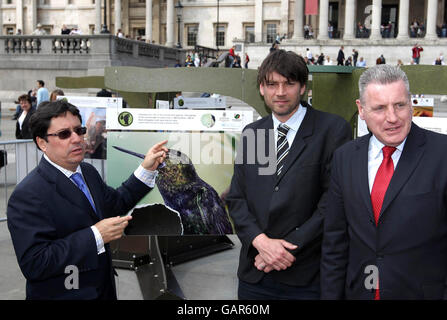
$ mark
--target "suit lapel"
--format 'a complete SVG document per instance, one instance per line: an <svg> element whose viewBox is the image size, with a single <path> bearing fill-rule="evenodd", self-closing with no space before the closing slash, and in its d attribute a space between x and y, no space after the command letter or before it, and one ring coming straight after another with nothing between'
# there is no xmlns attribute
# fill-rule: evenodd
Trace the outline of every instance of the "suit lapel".
<svg viewBox="0 0 447 320"><path fill-rule="evenodd" d="M426 137L423 131L418 126L413 123L409 134L405 143L403 151L384 198L380 216L379 218L379 222L389 206L398 194L409 178L418 165L424 153L425 147Z"/></svg>
<svg viewBox="0 0 447 320"><path fill-rule="evenodd" d="M61 172L47 161L44 159L43 155L39 165L40 172L49 182L54 184L56 190L59 194L73 205L81 209L89 214L93 221L99 221L98 217L95 213L88 200L82 191Z"/></svg>
<svg viewBox="0 0 447 320"><path fill-rule="evenodd" d="M101 195L101 187L102 186L98 185L97 180L86 167L83 163L81 163L81 167L84 178L87 185L90 191L92 197L95 204L96 211L95 216L96 214L101 218L105 216L102 214L101 201L100 203ZM93 209L92 210L94 213Z"/></svg>
<svg viewBox="0 0 447 320"><path fill-rule="evenodd" d="M374 221L374 217L371 200L369 188L368 165L368 154L369 142L371 134L364 136L359 138L356 142L356 153L353 155L354 161L352 161L353 173L354 185L357 180L358 184L354 190L358 190L360 192L362 200L365 206L372 221Z"/></svg>
<svg viewBox="0 0 447 320"><path fill-rule="evenodd" d="M304 150L306 146L305 138L312 135L313 133L315 122L315 112L310 105L306 105L307 109L306 114L300 126L287 156L285 160L284 166L279 176L277 176L277 183L279 183L282 178L285 174L296 161L297 159Z"/></svg>
<svg viewBox="0 0 447 320"><path fill-rule="evenodd" d="M258 129L263 130L264 134L264 150L260 150L261 145L258 144L260 143L258 140L259 136L257 131L256 136L257 143L256 150L256 159L261 152L266 156L266 158L270 159L274 158L276 162L276 147L275 144L273 124L272 115L270 115L265 122L260 125ZM274 174L269 174L263 175L268 181L269 183L273 184L275 180L276 174L276 169ZM270 155L270 149L275 153L274 155ZM270 143L273 143L273 147L272 149ZM273 138L271 142L271 140L273 134Z"/></svg>

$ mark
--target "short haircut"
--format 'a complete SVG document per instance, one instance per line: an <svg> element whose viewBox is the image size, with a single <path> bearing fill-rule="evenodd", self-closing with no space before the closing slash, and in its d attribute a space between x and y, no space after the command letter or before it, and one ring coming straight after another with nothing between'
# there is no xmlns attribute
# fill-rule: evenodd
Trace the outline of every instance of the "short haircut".
<svg viewBox="0 0 447 320"><path fill-rule="evenodd" d="M45 85L45 84L43 80L37 80L37 81L43 88Z"/></svg>
<svg viewBox="0 0 447 320"><path fill-rule="evenodd" d="M18 100L19 104L20 102L20 101L24 100L28 102L29 102L30 105L32 105L32 101L30 96L27 94L23 94L19 96L17 100Z"/></svg>
<svg viewBox="0 0 447 320"><path fill-rule="evenodd" d="M402 71L400 67L384 64L379 64L367 69L360 77L358 84L359 86L359 99L362 104L364 104L364 96L366 89L368 85L373 83L382 85L389 84L402 80L404 83L409 96L410 94L409 81L404 71Z"/></svg>
<svg viewBox="0 0 447 320"><path fill-rule="evenodd" d="M272 72L276 72L289 80L298 81L302 86L307 83L308 77L309 72L306 63L302 57L291 51L287 51L280 49L272 52L266 57L259 68L258 73L258 79L257 77L258 86L269 80L268 78Z"/></svg>
<svg viewBox="0 0 447 320"><path fill-rule="evenodd" d="M35 113L31 116L30 121L30 127L33 137L33 139L37 146L37 136L48 142L46 135L52 119L61 116L65 116L69 112L74 116L78 117L82 124L82 118L80 114L79 109L75 106L62 99L52 102L43 102L39 107Z"/></svg>

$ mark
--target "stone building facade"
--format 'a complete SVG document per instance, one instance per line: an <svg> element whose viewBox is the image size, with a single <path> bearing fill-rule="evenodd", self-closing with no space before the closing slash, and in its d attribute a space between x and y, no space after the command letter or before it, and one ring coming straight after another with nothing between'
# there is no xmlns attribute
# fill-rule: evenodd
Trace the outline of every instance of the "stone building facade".
<svg viewBox="0 0 447 320"><path fill-rule="evenodd" d="M25 34L31 34L39 22L49 34L59 34L63 23L70 28L77 27L85 34L99 33L105 20L111 33L116 34L117 29L122 29L123 33L134 39L138 37L147 41L172 47L181 44L183 48L192 49L195 44L212 48L227 49L232 46L234 38L248 43L259 44L271 43L278 34L287 38L286 43L300 43L308 38L319 40L335 39L348 40L358 38L367 38L371 40L378 40L382 38L394 38L405 41L414 36L433 40L447 35L447 29L445 25L447 6L447 0L319 0L318 15L305 15L305 0L64 0L0 0L0 31L3 35L16 34L19 28ZM416 20L421 31L415 35L411 26ZM313 33L312 38L305 30L305 26L311 26ZM358 24L366 28L367 32L360 34ZM177 11L182 6L181 13Z"/></svg>

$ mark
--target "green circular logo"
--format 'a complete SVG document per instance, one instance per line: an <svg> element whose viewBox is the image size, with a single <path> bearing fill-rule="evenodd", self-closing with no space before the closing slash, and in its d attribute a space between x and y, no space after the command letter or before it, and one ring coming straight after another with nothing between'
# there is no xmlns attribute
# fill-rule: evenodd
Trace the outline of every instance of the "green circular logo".
<svg viewBox="0 0 447 320"><path fill-rule="evenodd" d="M132 124L133 122L133 117L131 113L126 111L125 112L121 112L118 117L118 122L123 126L128 126Z"/></svg>
<svg viewBox="0 0 447 320"><path fill-rule="evenodd" d="M211 114L205 114L201 117L201 121L204 126L208 128L209 128L213 127L216 121L215 116Z"/></svg>

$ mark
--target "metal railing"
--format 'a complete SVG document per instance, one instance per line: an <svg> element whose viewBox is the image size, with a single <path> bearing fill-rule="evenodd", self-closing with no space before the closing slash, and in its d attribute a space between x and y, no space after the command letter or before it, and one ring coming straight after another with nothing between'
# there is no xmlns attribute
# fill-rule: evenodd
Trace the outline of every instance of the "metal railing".
<svg viewBox="0 0 447 320"><path fill-rule="evenodd" d="M20 140L0 141L0 149L7 153L6 154L5 165L0 168L0 222L3 222L7 220L6 213L8 200L16 185L22 181L38 164L43 154L36 146L31 138L24 140ZM94 166L105 181L106 179L106 161L103 159L85 159L84 161Z"/></svg>

